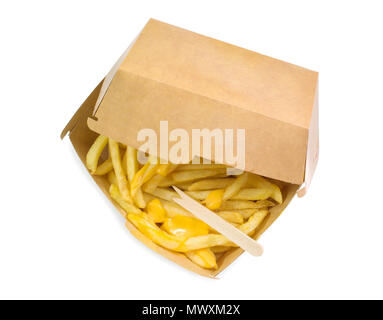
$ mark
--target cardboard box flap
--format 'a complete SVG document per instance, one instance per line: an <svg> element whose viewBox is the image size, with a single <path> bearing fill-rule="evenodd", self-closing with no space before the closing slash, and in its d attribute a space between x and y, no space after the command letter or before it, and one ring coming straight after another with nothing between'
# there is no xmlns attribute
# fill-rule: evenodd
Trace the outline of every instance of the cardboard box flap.
<svg viewBox="0 0 383 320"><path fill-rule="evenodd" d="M272 178L299 185L304 182L307 165L309 135L317 85L317 73L294 65L188 31L151 19L139 35L114 73L109 85L99 97L99 102L94 111L94 117L88 119L88 125L93 130L111 137L123 143L138 147L137 134L141 129L153 128L160 137L160 121L168 120L169 132L174 129L183 128L192 136L192 129L199 129L246 129L246 170ZM211 158L215 159L213 150Z"/></svg>
<svg viewBox="0 0 383 320"><path fill-rule="evenodd" d="M307 151L306 160L305 177L304 184L298 192L298 196L300 197L304 196L307 192L314 174L317 165L319 154L319 106L318 89L317 85L315 99L309 131Z"/></svg>
<svg viewBox="0 0 383 320"><path fill-rule="evenodd" d="M63 139L69 131L70 132L76 126L80 119L82 117L86 114L88 114L89 109L94 107L98 98L100 97L100 91L103 85L104 81L104 79L103 79L92 92L76 112L72 117L60 134L60 138Z"/></svg>

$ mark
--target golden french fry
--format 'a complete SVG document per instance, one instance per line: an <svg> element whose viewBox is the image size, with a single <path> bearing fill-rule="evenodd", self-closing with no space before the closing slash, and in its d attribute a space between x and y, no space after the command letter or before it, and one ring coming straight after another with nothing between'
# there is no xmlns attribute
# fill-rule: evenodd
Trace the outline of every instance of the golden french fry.
<svg viewBox="0 0 383 320"><path fill-rule="evenodd" d="M231 198L231 199L236 200L253 200L251 201L260 200L265 200L269 198L273 192L269 189L263 188L246 188L241 190L238 193L232 197Z"/></svg>
<svg viewBox="0 0 383 320"><path fill-rule="evenodd" d="M157 225L144 215L140 215L132 213L128 213L127 217L137 228L137 229L155 243L167 249L182 252L186 251L183 245L183 240L160 229Z"/></svg>
<svg viewBox="0 0 383 320"><path fill-rule="evenodd" d="M241 215L242 215L243 219L246 220L251 216L257 211L261 209L241 209L234 211L238 213Z"/></svg>
<svg viewBox="0 0 383 320"><path fill-rule="evenodd" d="M222 200L225 190L223 189L217 189L219 190L214 190L210 192L209 193L205 200L205 206L211 210L216 210L220 208L222 204Z"/></svg>
<svg viewBox="0 0 383 320"><path fill-rule="evenodd" d="M190 212L186 210L177 204L173 202L161 199L162 200L160 200L166 212L168 217L173 217L177 215L192 216L193 216ZM155 198L154 196L147 193L144 193L144 198L146 202L148 202Z"/></svg>
<svg viewBox="0 0 383 320"><path fill-rule="evenodd" d="M244 222L244 218L243 217L240 213L232 211L219 211L217 214L222 218L229 222L236 224L241 224Z"/></svg>
<svg viewBox="0 0 383 320"><path fill-rule="evenodd" d="M177 183L188 182L201 179L219 175L220 174L225 174L226 170L225 168L218 168L220 169L208 170L199 170L179 171L173 172L171 175L172 179Z"/></svg>
<svg viewBox="0 0 383 320"><path fill-rule="evenodd" d="M161 181L165 179L165 176L158 174L156 174L147 182L143 185L142 189L146 192L150 193L154 191L158 186L161 182Z"/></svg>
<svg viewBox="0 0 383 320"><path fill-rule="evenodd" d="M279 203L282 203L283 199L282 194L280 188L276 185L270 182L266 179L258 175L254 174L250 174L249 177L249 181L252 185L253 187L258 188L266 188L270 190L271 190L271 195L270 197L274 200Z"/></svg>
<svg viewBox="0 0 383 320"><path fill-rule="evenodd" d="M133 179L138 170L137 151L137 150L132 147L128 146L127 145L126 154L126 159L127 175L130 182L132 182Z"/></svg>
<svg viewBox="0 0 383 320"><path fill-rule="evenodd" d="M165 176L167 177L164 177L158 185L158 187L168 187L176 184L176 182L169 176Z"/></svg>
<svg viewBox="0 0 383 320"><path fill-rule="evenodd" d="M238 229L246 234L249 234L253 232L261 223L267 215L268 215L269 211L265 209L261 210L257 210L248 220L248 221L238 227Z"/></svg>
<svg viewBox="0 0 383 320"><path fill-rule="evenodd" d="M116 176L113 170L109 172L107 176L108 181L110 184L111 185L113 184L117 186L118 184Z"/></svg>
<svg viewBox="0 0 383 320"><path fill-rule="evenodd" d="M108 142L108 138L102 135L99 135L94 142L90 148L86 156L86 164L87 168L91 171L92 174L94 174L97 168L98 162L99 159L101 154Z"/></svg>
<svg viewBox="0 0 383 320"><path fill-rule="evenodd" d="M230 246L235 247L236 245L228 240L226 237L220 234L207 234L209 235L205 235L193 237L190 238L185 241L183 246L185 251L197 250L205 248L213 247L218 246Z"/></svg>
<svg viewBox="0 0 383 320"><path fill-rule="evenodd" d="M123 159L123 163L125 164L126 171L128 178L129 182L132 183L132 181L136 173L139 169L138 168L137 154L137 150L129 146L127 146L125 154ZM141 188L136 189L136 193L133 197L134 202L136 203L139 208L144 208L147 206L146 205Z"/></svg>
<svg viewBox="0 0 383 320"><path fill-rule="evenodd" d="M190 183L179 183L175 184L175 186L182 190L187 191L188 187L192 184Z"/></svg>
<svg viewBox="0 0 383 320"><path fill-rule="evenodd" d="M143 193L140 187L139 189L137 189L136 193L133 198L134 202L136 203L139 208L144 208L146 207L146 203L144 199Z"/></svg>
<svg viewBox="0 0 383 320"><path fill-rule="evenodd" d="M228 186L224 189L220 189L212 191L209 194L206 198L205 202L207 207L211 210L215 210L219 209L222 204L222 202L229 199L240 191L241 188L246 184L247 180L247 173L244 173L235 179L233 183Z"/></svg>
<svg viewBox="0 0 383 320"><path fill-rule="evenodd" d="M101 165L98 166L96 170L93 174L96 175L104 175L108 173L113 170L113 166L112 161L109 157L108 159L104 161Z"/></svg>
<svg viewBox="0 0 383 320"><path fill-rule="evenodd" d="M165 209L169 217L172 217L176 215L192 216L192 214L191 213L180 206L178 204L163 200L162 202Z"/></svg>
<svg viewBox="0 0 383 320"><path fill-rule="evenodd" d="M177 215L170 218L167 218L163 224L162 223L161 229L162 229L173 235L187 238L196 236L205 235L209 233L209 226L205 223L198 219L193 217L181 215Z"/></svg>
<svg viewBox="0 0 383 320"><path fill-rule="evenodd" d="M231 249L233 248L229 246L215 246L210 248L213 253L221 253L226 252Z"/></svg>
<svg viewBox="0 0 383 320"><path fill-rule="evenodd" d="M165 209L169 217L173 217L176 215L193 216L190 212L186 210L177 204L173 202L168 202L170 201L163 200L162 202Z"/></svg>
<svg viewBox="0 0 383 320"><path fill-rule="evenodd" d="M133 203L129 190L128 183L125 173L123 170L121 162L119 145L118 142L112 139L109 139L109 149L110 155L117 180L119 189L122 196L124 200Z"/></svg>
<svg viewBox="0 0 383 320"><path fill-rule="evenodd" d="M180 171L197 170L206 170L227 168L225 165L221 164L185 164L183 165L179 165L176 171Z"/></svg>
<svg viewBox="0 0 383 320"><path fill-rule="evenodd" d="M195 182L190 185L188 189L190 191L210 190L219 189L223 189L227 187L235 181L235 179L233 178L219 178L213 179L215 178L211 179L206 179Z"/></svg>
<svg viewBox="0 0 383 320"><path fill-rule="evenodd" d="M138 189L146 182L155 175L159 164L158 163L158 159L155 157L150 155L148 160L146 164L135 174L131 184L131 192L133 196L136 194Z"/></svg>
<svg viewBox="0 0 383 320"><path fill-rule="evenodd" d="M223 195L223 199L224 201L228 200L237 194L246 184L248 179L248 175L247 173L243 173L235 179L235 180L232 184L225 188L225 191Z"/></svg>
<svg viewBox="0 0 383 320"><path fill-rule="evenodd" d="M157 170L157 174L161 175L165 177L166 176L175 170L179 166L176 164L169 163L165 164L160 164Z"/></svg>
<svg viewBox="0 0 383 320"><path fill-rule="evenodd" d="M205 191L185 191L185 193L194 199L197 200L201 201L206 199L211 191L207 190L203 190Z"/></svg>
<svg viewBox="0 0 383 320"><path fill-rule="evenodd" d="M274 205L271 201L265 200L257 201L257 202L246 200L229 200L224 202L220 208L220 210L230 211L234 211L244 209L255 209L262 208Z"/></svg>
<svg viewBox="0 0 383 320"><path fill-rule="evenodd" d="M161 223L165 221L166 216L166 212L159 199L155 198L148 203L147 208L148 216L156 223Z"/></svg>
<svg viewBox="0 0 383 320"><path fill-rule="evenodd" d="M129 178L127 174L127 152L128 154L127 150L125 150L122 160L122 167L124 172L127 177L128 181L130 182ZM119 149L122 151L124 150Z"/></svg>
<svg viewBox="0 0 383 320"><path fill-rule="evenodd" d="M157 188L152 192L146 192L156 197L169 201L173 201L173 198L179 198L178 194L174 191L170 189L162 188Z"/></svg>
<svg viewBox="0 0 383 320"><path fill-rule="evenodd" d="M196 264L203 268L208 269L217 269L217 266L215 254L208 248L207 248L205 249L204 249L193 251L186 252L185 255L192 261Z"/></svg>
<svg viewBox="0 0 383 320"><path fill-rule="evenodd" d="M115 184L111 184L109 190L110 195L119 205L126 213L131 213L142 214L142 211L136 207L132 204L125 201L119 191L117 186Z"/></svg>
<svg viewBox="0 0 383 320"><path fill-rule="evenodd" d="M169 163L167 164L159 164L158 168L157 169L157 174L152 177L149 181L145 183L143 187L144 191L149 193L154 191L159 185L166 177L166 175L174 171L177 167L177 165Z"/></svg>
<svg viewBox="0 0 383 320"><path fill-rule="evenodd" d="M173 180L172 178L168 177L164 177L164 179L159 183L158 187L169 187L174 185L181 189L182 190L187 190L192 183L193 182L189 182L179 183Z"/></svg>

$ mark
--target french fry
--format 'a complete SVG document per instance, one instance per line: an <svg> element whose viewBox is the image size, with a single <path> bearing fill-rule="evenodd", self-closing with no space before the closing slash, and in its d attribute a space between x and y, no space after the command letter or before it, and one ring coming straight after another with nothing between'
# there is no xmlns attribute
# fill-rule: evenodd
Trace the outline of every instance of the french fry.
<svg viewBox="0 0 383 320"><path fill-rule="evenodd" d="M129 146L127 146L125 154L123 161L125 163L126 171L128 178L129 182L132 183L132 181L135 175L139 169L137 158L137 150ZM145 208L146 206L146 202L145 202L141 188L138 188L134 196L133 197L134 202L136 203L139 208Z"/></svg>
<svg viewBox="0 0 383 320"><path fill-rule="evenodd" d="M174 202L169 201L161 199L160 201L164 208L166 212L168 217L173 217L177 215L192 216L193 216L190 212L180 206ZM147 193L144 193L144 198L147 203L156 198L154 196Z"/></svg>
<svg viewBox="0 0 383 320"><path fill-rule="evenodd" d="M157 170L157 174L161 175L165 177L166 176L175 170L179 166L176 164L169 163L165 164L160 164Z"/></svg>
<svg viewBox="0 0 383 320"><path fill-rule="evenodd" d="M167 200L162 200L162 203L168 216L171 217L173 217L177 215L192 216L192 214L188 211L183 208L177 204L173 202L165 201Z"/></svg>
<svg viewBox="0 0 383 320"><path fill-rule="evenodd" d="M205 200L205 206L211 210L216 210L220 208L222 204L223 197L225 190L223 189L217 189L219 190L214 190L210 192L209 193Z"/></svg>
<svg viewBox="0 0 383 320"><path fill-rule="evenodd" d="M185 191L185 193L194 199L197 200L201 201L206 199L211 191L207 190L203 190L205 191Z"/></svg>
<svg viewBox="0 0 383 320"><path fill-rule="evenodd" d="M219 209L222 204L222 202L229 199L240 191L240 190L246 183L248 178L247 173L244 173L234 180L235 181L224 189L220 189L216 190L210 192L205 201L206 207L210 209L211 210L215 210Z"/></svg>
<svg viewBox="0 0 383 320"><path fill-rule="evenodd" d="M128 168L127 167L127 154L128 154L127 150L125 150L122 160L122 166L123 170L126 175L129 182L130 182L129 177L127 173ZM119 150L123 151L122 149Z"/></svg>
<svg viewBox="0 0 383 320"><path fill-rule="evenodd" d="M109 157L108 159L104 161L101 165L98 166L96 170L93 174L94 175L104 175L108 173L113 170L113 164L111 159Z"/></svg>
<svg viewBox="0 0 383 320"><path fill-rule="evenodd" d="M134 201L140 209L141 208L145 208L146 206L146 202L144 200L143 193L140 187L136 192L136 193L133 199L134 199Z"/></svg>
<svg viewBox="0 0 383 320"><path fill-rule="evenodd" d="M127 175L130 182L132 182L133 179L138 170L139 170L137 158L137 150L132 147L128 146L127 145L126 154L126 159Z"/></svg>
<svg viewBox="0 0 383 320"><path fill-rule="evenodd" d="M217 214L222 218L229 222L236 224L242 224L244 223L244 219L242 215L240 213L232 211L219 211Z"/></svg>
<svg viewBox="0 0 383 320"><path fill-rule="evenodd" d="M256 188L266 188L270 190L271 191L271 195L270 197L274 200L279 203L282 203L283 199L282 194L280 188L276 185L270 182L264 178L258 175L254 174L250 174L249 176L249 180L252 185Z"/></svg>
<svg viewBox="0 0 383 320"><path fill-rule="evenodd" d="M213 253L221 253L226 252L234 247L226 246L215 246L210 248Z"/></svg>
<svg viewBox="0 0 383 320"><path fill-rule="evenodd" d="M243 224L239 226L239 230L246 234L250 234L251 233L258 227L268 214L269 212L268 210L262 209L264 210L259 210L254 213L248 220L248 221Z"/></svg>
<svg viewBox="0 0 383 320"><path fill-rule="evenodd" d="M207 235L209 232L209 227L207 224L196 218L182 215L176 215L176 216L166 219L164 223L162 224L161 229L162 229L173 235L186 238L203 235Z"/></svg>
<svg viewBox="0 0 383 320"><path fill-rule="evenodd" d="M233 178L217 178L215 179L207 179L198 181L191 184L188 189L190 191L210 190L219 189L223 189L227 187L235 181L235 179Z"/></svg>
<svg viewBox="0 0 383 320"><path fill-rule="evenodd" d="M178 237L171 235L166 232L162 230L153 222L148 218L143 215L136 214L132 213L128 213L127 217L137 228L137 229L155 243L161 246L170 250L182 252L187 251L183 245L183 240Z"/></svg>
<svg viewBox="0 0 383 320"><path fill-rule="evenodd" d="M263 200L255 202L254 201L244 200L229 200L224 202L220 208L220 210L233 211L245 209L256 209L268 207L274 205L271 201L267 200Z"/></svg>
<svg viewBox="0 0 383 320"><path fill-rule="evenodd" d="M158 174L156 174L147 182L143 185L142 189L146 192L150 193L154 191L158 186L161 182L161 181L165 179L165 176Z"/></svg>
<svg viewBox="0 0 383 320"><path fill-rule="evenodd" d="M179 183L175 181L170 177L166 176L159 184L158 187L169 187L174 185L178 187L182 190L188 190L188 189L192 183L193 182L187 182Z"/></svg>
<svg viewBox="0 0 383 320"><path fill-rule="evenodd" d="M156 198L152 200L147 204L147 208L148 216L156 223L163 223L165 220L166 216L166 212L159 199Z"/></svg>
<svg viewBox="0 0 383 320"><path fill-rule="evenodd" d="M214 176L225 173L226 169L222 168L218 168L220 169L208 170L199 170L179 171L173 172L171 175L172 179L177 183L188 182L197 180Z"/></svg>
<svg viewBox="0 0 383 320"><path fill-rule="evenodd" d="M177 165L169 163L167 164L159 164L158 168L157 169L157 174L153 176L150 180L143 185L143 187L144 191L149 193L154 191L164 179L165 179L167 174L169 174L174 171L177 167Z"/></svg>
<svg viewBox="0 0 383 320"><path fill-rule="evenodd" d="M253 201L260 200L265 200L269 198L272 194L272 192L270 189L262 188L245 188L241 190L238 193L232 197L231 198L231 199L236 200L249 200Z"/></svg>
<svg viewBox="0 0 383 320"><path fill-rule="evenodd" d="M163 188L157 188L152 192L146 192L156 197L169 201L173 201L173 198L179 198L178 194L174 191L169 189Z"/></svg>
<svg viewBox="0 0 383 320"><path fill-rule="evenodd" d="M185 164L183 165L179 165L176 171L180 171L197 170L205 170L220 169L225 168L225 171L227 167L225 165L221 164Z"/></svg>
<svg viewBox="0 0 383 320"><path fill-rule="evenodd" d="M241 210L236 210L235 212L240 214L241 216L242 214L243 219L246 220L251 216L258 210L261 210L259 209L239 209ZM219 213L220 212L216 213L219 214Z"/></svg>
<svg viewBox="0 0 383 320"><path fill-rule="evenodd" d="M130 195L128 184L125 173L123 170L121 162L119 144L115 140L111 139L109 139L109 149L110 155L117 180L119 189L122 196L124 200L128 202L133 203L132 199Z"/></svg>
<svg viewBox="0 0 383 320"><path fill-rule="evenodd" d="M188 187L192 184L190 183L179 183L175 184L175 186L182 190L187 191Z"/></svg>
<svg viewBox="0 0 383 320"><path fill-rule="evenodd" d="M97 168L99 158L106 145L108 144L108 138L102 135L99 135L94 142L90 148L86 156L86 164L87 168L91 171L92 174L94 174Z"/></svg>
<svg viewBox="0 0 383 320"><path fill-rule="evenodd" d="M194 237L192 237L188 239L184 242L183 249L186 251L197 250L211 247L220 246L230 246L235 247L236 245L228 240L226 237L220 234L209 234L207 235L200 236Z"/></svg>
<svg viewBox="0 0 383 320"><path fill-rule="evenodd" d="M156 171L159 165L158 160L156 157L150 155L147 163L135 174L131 184L131 192L133 196L137 193L138 189L146 182L156 174Z"/></svg>
<svg viewBox="0 0 383 320"><path fill-rule="evenodd" d="M243 173L235 179L235 181L230 185L225 188L225 191L223 195L223 199L224 201L228 200L237 194L246 184L248 179L248 175L247 173Z"/></svg>
<svg viewBox="0 0 383 320"><path fill-rule="evenodd" d="M115 185L117 186L118 184L117 179L113 170L111 171L107 174L107 179L110 185L114 184Z"/></svg>
<svg viewBox="0 0 383 320"><path fill-rule="evenodd" d="M112 198L112 199L116 201L119 205L127 214L130 213L142 214L142 211L132 204L124 200L118 189L118 188L115 184L111 184L109 190L110 195Z"/></svg>
<svg viewBox="0 0 383 320"><path fill-rule="evenodd" d="M186 252L185 255L192 261L196 264L203 268L210 269L217 269L216 257L214 253L208 248L207 248L205 249L204 249L193 251Z"/></svg>
<svg viewBox="0 0 383 320"><path fill-rule="evenodd" d="M168 187L176 184L176 182L169 176L165 176L167 177L164 177L158 185L158 187Z"/></svg>

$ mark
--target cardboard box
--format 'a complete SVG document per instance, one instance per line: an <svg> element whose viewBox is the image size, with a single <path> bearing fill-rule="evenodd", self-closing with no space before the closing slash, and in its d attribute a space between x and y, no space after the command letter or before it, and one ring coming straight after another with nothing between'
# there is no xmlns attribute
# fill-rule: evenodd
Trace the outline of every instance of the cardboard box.
<svg viewBox="0 0 383 320"><path fill-rule="evenodd" d="M169 129L182 128L191 133L192 128L207 128L211 130L218 128L246 128L246 170L276 180L282 189L285 202L272 208L270 214L258 229L255 238L259 237L279 216L297 192L300 197L305 194L313 176L318 158L319 143L318 138L318 73L269 57L151 19L131 45L81 106L62 132L62 139L69 131L71 141L83 164L88 149L99 133L125 144L138 148L137 133L140 129L151 128L158 132L161 119L169 122ZM128 229L134 236L155 251L184 267L201 275L213 277L230 265L243 251L239 248L233 249L218 259L218 270L206 270L197 266L183 255L171 252L153 243L128 222ZM92 176L95 181L109 199L108 184L104 177Z"/></svg>

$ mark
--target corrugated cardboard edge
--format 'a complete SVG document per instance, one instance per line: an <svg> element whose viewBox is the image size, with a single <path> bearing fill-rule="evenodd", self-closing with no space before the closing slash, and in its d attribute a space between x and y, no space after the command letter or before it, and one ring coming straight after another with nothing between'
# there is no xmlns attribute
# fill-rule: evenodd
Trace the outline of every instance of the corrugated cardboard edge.
<svg viewBox="0 0 383 320"><path fill-rule="evenodd" d="M307 154L306 159L305 174L305 178L304 183L297 193L299 197L303 197L307 193L313 177L317 164L319 156L319 83L317 80L317 85L315 95L313 108L312 113L310 126L308 135Z"/></svg>
<svg viewBox="0 0 383 320"><path fill-rule="evenodd" d="M81 106L61 133L62 139L70 131L70 139L81 161L85 164L85 158L87 151L91 144L98 135L87 127L87 119L92 113L95 104L99 95L103 81L102 80ZM210 270L204 269L196 265L182 254L172 252L157 245L136 229L128 220L126 226L130 233L149 248L186 269L205 277L214 278L234 261L238 257L245 251L239 248L234 248L229 251L217 259L219 267L217 270ZM275 221L287 206L294 196L299 186L288 184L283 190L284 202L280 205L274 207L270 209L270 213L258 228L256 233L253 238L258 239L263 232ZM104 177L90 175L106 196L114 205L121 214L125 216L125 213L110 196L108 190L109 185Z"/></svg>

